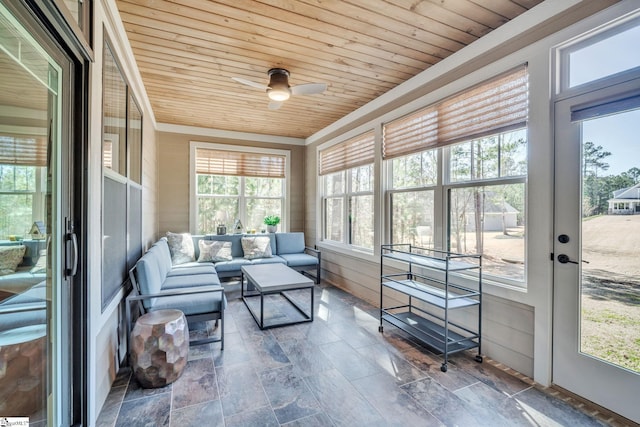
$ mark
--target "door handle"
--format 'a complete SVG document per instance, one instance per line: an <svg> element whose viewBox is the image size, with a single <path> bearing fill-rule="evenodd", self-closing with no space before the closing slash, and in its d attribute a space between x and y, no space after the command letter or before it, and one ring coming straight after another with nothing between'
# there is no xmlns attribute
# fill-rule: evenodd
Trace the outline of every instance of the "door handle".
<svg viewBox="0 0 640 427"><path fill-rule="evenodd" d="M559 262L563 264L569 263L578 264L579 264L578 262L571 260L570 260L569 256L568 256L564 254L561 254L557 256L558 263Z"/></svg>
<svg viewBox="0 0 640 427"><path fill-rule="evenodd" d="M78 260L78 246L77 237L74 228L73 221L68 221L68 233L66 234L66 238L67 242L71 241L72 247L72 259L70 265L67 258L65 271L65 275L68 277L75 276L77 272Z"/></svg>
<svg viewBox="0 0 640 427"><path fill-rule="evenodd" d="M569 263L578 264L579 264L579 262L571 260L568 255L564 254L561 254L557 256L558 263L559 262L563 264ZM582 260L583 263L587 263L588 264L589 262L585 260Z"/></svg>

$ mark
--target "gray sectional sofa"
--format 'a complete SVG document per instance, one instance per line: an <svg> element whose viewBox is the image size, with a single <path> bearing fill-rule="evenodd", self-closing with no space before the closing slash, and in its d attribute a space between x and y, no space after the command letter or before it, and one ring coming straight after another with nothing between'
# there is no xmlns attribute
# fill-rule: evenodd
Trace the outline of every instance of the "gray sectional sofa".
<svg viewBox="0 0 640 427"><path fill-rule="evenodd" d="M137 302L141 313L170 308L182 310L189 322L207 320L222 320L220 339L192 340L191 345L220 341L223 347L224 325L224 312L227 302L220 279L241 276L241 266L270 263L283 263L312 277L319 283L321 255L319 251L305 246L304 233L289 233L234 235L191 235L187 233L168 233L167 237L161 238L141 257L129 273L133 289L132 293L128 296L126 305L127 325L131 327L131 304ZM309 273L310 268L315 274Z"/></svg>
<svg viewBox="0 0 640 427"><path fill-rule="evenodd" d="M231 246L231 260L220 259L212 261L220 278L235 277L241 276L241 266L246 265L252 265L268 263L282 263L294 269L299 270L313 278L318 285L320 277L321 254L318 250L305 246L304 233L300 232L290 232L286 233L216 235L192 236L194 244L195 260L201 259L200 248L200 241L228 242ZM243 239L268 238L270 245L270 253L265 256L259 253L249 256L243 248ZM314 274L310 274L310 270L314 270Z"/></svg>

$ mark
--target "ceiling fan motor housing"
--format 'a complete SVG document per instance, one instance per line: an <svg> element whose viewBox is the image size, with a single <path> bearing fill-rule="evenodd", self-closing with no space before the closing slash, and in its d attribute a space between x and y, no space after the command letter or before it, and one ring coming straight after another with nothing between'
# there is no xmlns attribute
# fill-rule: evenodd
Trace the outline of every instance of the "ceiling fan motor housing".
<svg viewBox="0 0 640 427"><path fill-rule="evenodd" d="M290 87L288 81L289 73L286 69L278 68L273 68L269 70L268 74L270 78L267 91L271 99L279 101L286 100L289 96L291 92Z"/></svg>

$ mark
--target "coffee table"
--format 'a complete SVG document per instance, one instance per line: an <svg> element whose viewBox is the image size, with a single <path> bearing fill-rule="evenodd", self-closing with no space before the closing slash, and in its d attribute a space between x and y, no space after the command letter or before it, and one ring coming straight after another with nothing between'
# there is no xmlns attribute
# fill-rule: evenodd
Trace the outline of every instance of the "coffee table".
<svg viewBox="0 0 640 427"><path fill-rule="evenodd" d="M314 282L305 276L283 264L277 263L270 264L250 265L241 267L242 274L241 291L242 298L249 311L261 330L284 326L313 321L314 293ZM279 294L284 298L303 316L303 320L276 322L265 324L264 319L264 296L274 294ZM311 301L308 313L294 301L284 292L289 291L300 290L303 289L310 289L311 295ZM260 298L260 312L258 317L248 302L248 298ZM249 293L245 292L245 276L247 288L252 284L255 290Z"/></svg>

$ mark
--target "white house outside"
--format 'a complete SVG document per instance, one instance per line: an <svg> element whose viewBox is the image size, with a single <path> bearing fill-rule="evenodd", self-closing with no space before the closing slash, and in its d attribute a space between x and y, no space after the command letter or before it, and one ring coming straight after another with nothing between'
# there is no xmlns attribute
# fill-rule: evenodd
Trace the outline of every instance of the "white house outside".
<svg viewBox="0 0 640 427"><path fill-rule="evenodd" d="M608 214L623 214L627 215L640 214L640 182L634 186L614 191L613 194L613 198L608 200Z"/></svg>

